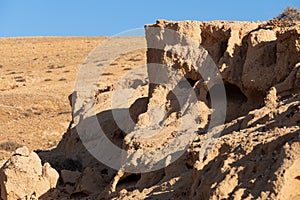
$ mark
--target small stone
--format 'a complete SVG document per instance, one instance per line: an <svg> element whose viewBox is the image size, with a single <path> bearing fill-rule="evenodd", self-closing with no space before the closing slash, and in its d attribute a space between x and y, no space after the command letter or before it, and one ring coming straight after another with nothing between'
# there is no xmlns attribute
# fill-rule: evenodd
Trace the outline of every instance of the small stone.
<svg viewBox="0 0 300 200"><path fill-rule="evenodd" d="M50 188L55 188L57 184L58 178L59 180L59 175L57 171L55 169L51 168L50 164L49 163L45 163L43 167L43 176L44 176L49 179L50 184Z"/></svg>
<svg viewBox="0 0 300 200"><path fill-rule="evenodd" d="M66 184L64 187L64 191L68 193L69 194L73 194L74 192L74 186L70 185L71 184Z"/></svg>
<svg viewBox="0 0 300 200"><path fill-rule="evenodd" d="M128 192L127 191L126 189L122 189L120 192L121 195L124 195Z"/></svg>
<svg viewBox="0 0 300 200"><path fill-rule="evenodd" d="M59 177L57 172L51 167L49 163L45 163L42 167L41 160L38 155L34 152L29 152L28 147L23 147L16 150L14 154L10 157L0 170L1 199L7 200L14 199L38 199L42 195L49 191L50 189L55 187Z"/></svg>
<svg viewBox="0 0 300 200"><path fill-rule="evenodd" d="M249 182L253 184L254 184L256 180L255 179L251 179Z"/></svg>
<svg viewBox="0 0 300 200"><path fill-rule="evenodd" d="M28 148L26 146L22 146L24 147L21 147L15 150L14 154L17 155L25 156L29 156L30 152Z"/></svg>
<svg viewBox="0 0 300 200"><path fill-rule="evenodd" d="M81 175L81 173L77 171L63 170L61 170L61 176L64 183L66 184L68 183L73 184L77 183L77 182Z"/></svg>
<svg viewBox="0 0 300 200"><path fill-rule="evenodd" d="M84 171L77 184L75 193L76 192L80 192L90 195L99 193L99 189L101 186L102 179L100 174L97 174L98 171L95 171L95 169L88 167L84 169Z"/></svg>

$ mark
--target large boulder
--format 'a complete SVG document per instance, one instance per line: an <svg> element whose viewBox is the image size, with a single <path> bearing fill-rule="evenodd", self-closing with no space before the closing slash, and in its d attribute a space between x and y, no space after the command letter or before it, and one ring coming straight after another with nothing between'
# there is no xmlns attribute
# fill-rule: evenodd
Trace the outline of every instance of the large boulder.
<svg viewBox="0 0 300 200"><path fill-rule="evenodd" d="M55 169L51 168L50 164L46 162L43 166L38 155L34 152L30 152L27 147L21 147L15 151L13 155L7 161L0 170L1 197L3 200L24 199L36 199L47 192L52 188L56 187L59 176Z"/></svg>

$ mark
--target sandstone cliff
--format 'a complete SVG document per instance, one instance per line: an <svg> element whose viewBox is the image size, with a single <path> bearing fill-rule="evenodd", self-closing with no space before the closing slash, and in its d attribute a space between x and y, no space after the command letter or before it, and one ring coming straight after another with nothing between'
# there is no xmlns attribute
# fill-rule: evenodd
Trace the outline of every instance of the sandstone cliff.
<svg viewBox="0 0 300 200"><path fill-rule="evenodd" d="M179 165L184 166L176 173L172 166L165 168L165 175L159 183L173 182L169 188L174 190L173 198L208 199L269 199L297 199L300 195L295 189L300 187L299 183L299 156L297 152L300 146L299 139L299 133L300 117L299 113L300 69L300 28L299 23L289 27L281 26L275 26L270 23L228 22L224 21L204 22L187 21L179 22L171 22L160 20L155 24L145 26L148 47L147 56L147 63L160 63L177 70L189 81L195 90L199 91L199 100L205 102L208 108L210 99L209 92L214 89L205 84L205 79L199 72L199 66L195 66L181 58L186 58L193 52L189 47L185 47L188 43L183 35L195 41L208 52L220 72L224 83L227 98L227 110L225 122L225 127L216 143L204 158L199 160L199 155L205 136L200 134L195 139L189 152ZM149 93L150 101L157 94L157 90L161 90L159 85L150 84ZM174 46L179 43L183 46L180 52L173 53L168 51ZM176 39L170 39L167 34L167 30L173 30L182 35L176 35ZM152 48L156 45L164 50ZM149 74L149 77L157 76L157 74Z"/></svg>

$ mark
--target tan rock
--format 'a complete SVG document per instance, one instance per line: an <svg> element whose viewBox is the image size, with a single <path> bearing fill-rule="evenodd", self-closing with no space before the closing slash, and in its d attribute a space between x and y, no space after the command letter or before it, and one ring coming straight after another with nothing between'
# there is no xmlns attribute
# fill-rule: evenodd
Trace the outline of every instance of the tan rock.
<svg viewBox="0 0 300 200"><path fill-rule="evenodd" d="M266 107L271 108L275 108L277 104L277 92L275 87L272 87L267 94L266 99L265 97L265 101Z"/></svg>
<svg viewBox="0 0 300 200"><path fill-rule="evenodd" d="M15 149L17 150L13 153L16 154L23 156L29 156L30 152L28 148L26 146L22 146L24 147L21 147L17 149Z"/></svg>
<svg viewBox="0 0 300 200"><path fill-rule="evenodd" d="M55 188L57 184L58 178L59 180L59 175L57 171L51 167L49 163L45 163L43 166L42 170L43 172L43 176L48 179L48 180L50 184L50 188Z"/></svg>
<svg viewBox="0 0 300 200"><path fill-rule="evenodd" d="M50 189L56 186L58 178L58 173L47 163L42 167L41 161L37 154L34 152L29 153L28 149L25 147L20 148L22 149L17 149L15 154L7 161L1 169L0 174L1 194L1 198L5 200L16 199L32 199L34 195L37 198L46 193Z"/></svg>

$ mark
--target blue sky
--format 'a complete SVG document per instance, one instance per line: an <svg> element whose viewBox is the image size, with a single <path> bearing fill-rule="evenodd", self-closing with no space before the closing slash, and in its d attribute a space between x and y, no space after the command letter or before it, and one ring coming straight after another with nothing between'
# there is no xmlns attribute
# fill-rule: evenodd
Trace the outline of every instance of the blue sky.
<svg viewBox="0 0 300 200"><path fill-rule="evenodd" d="M236 20L261 21L270 19L277 15L288 5L298 8L300 8L300 0L252 0L248 1L238 0L229 0L187 1L175 1L151 0L147 1L139 0L112 0L108 1L94 0L0 0L0 37L29 36L91 36L114 35L120 32L135 28L143 28L144 24L154 23L157 19L180 20L194 20L207 21L220 19L227 20Z"/></svg>

